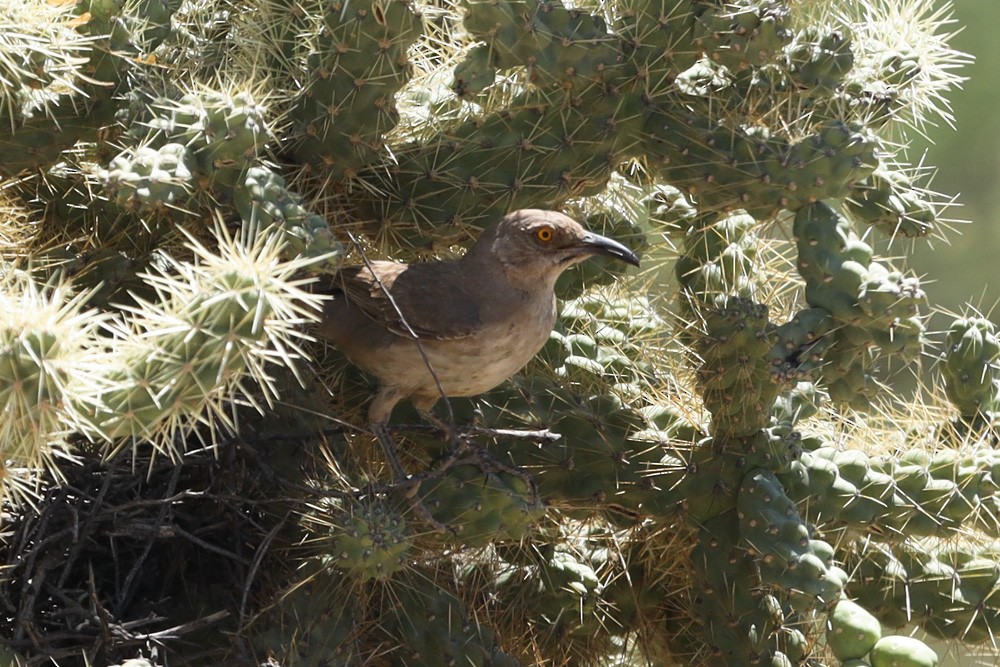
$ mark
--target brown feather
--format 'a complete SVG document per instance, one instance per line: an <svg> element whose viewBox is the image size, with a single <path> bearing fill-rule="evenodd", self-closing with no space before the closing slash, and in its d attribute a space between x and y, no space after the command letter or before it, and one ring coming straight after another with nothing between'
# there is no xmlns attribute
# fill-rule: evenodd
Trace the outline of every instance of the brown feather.
<svg viewBox="0 0 1000 667"><path fill-rule="evenodd" d="M476 302L462 287L462 281L453 262L418 263L409 265L395 262L373 261L367 266L346 267L332 276L332 286L376 323L395 334L407 338L412 338L411 331L421 338L448 340L469 337L482 324ZM449 302L449 314L448 318L434 317L440 311L442 301Z"/></svg>

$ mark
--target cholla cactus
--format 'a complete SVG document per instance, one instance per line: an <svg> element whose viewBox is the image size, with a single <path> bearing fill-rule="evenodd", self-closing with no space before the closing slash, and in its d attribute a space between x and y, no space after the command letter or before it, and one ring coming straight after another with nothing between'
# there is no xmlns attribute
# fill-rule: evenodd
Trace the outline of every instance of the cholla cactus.
<svg viewBox="0 0 1000 667"><path fill-rule="evenodd" d="M947 48L947 13L925 0L808 3L776 0L617 0L571 6L558 0L190 0L83 0L0 4L4 24L0 236L0 430L4 529L0 660L21 664L122 662L154 644L170 664L371 665L934 665L938 656L909 630L983 646L999 624L1000 459L992 449L1000 388L996 327L978 312L956 319L940 343L926 329L926 295L905 266L878 256L871 234L915 239L941 233L942 199L925 188L902 148L908 131L947 111L946 96L965 57ZM581 265L560 282L561 317L547 347L522 373L480 399L448 401L449 419L481 426L459 449L400 409L393 429L415 483L394 486L358 410L369 390L362 377L308 335L324 296L310 292L311 276L375 254L407 259L451 252L501 213L526 206L560 208L645 253L640 277L597 263ZM912 406L890 387L886 367L916 364L938 342L939 402Z"/></svg>

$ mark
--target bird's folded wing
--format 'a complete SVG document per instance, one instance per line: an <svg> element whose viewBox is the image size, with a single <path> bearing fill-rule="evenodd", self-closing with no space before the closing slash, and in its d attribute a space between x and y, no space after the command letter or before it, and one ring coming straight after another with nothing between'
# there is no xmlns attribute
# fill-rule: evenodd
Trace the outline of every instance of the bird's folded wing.
<svg viewBox="0 0 1000 667"><path fill-rule="evenodd" d="M461 276L449 265L432 262L412 265L390 262L371 262L369 266L346 267L333 276L333 287L341 291L347 299L379 324L395 334L406 337L430 338L444 340L468 337L479 328L481 321L476 301L463 289Z"/></svg>

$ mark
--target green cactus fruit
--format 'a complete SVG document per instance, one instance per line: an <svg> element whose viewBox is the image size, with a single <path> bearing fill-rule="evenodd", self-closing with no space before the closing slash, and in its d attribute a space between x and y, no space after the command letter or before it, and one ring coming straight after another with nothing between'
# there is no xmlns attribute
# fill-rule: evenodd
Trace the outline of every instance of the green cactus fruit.
<svg viewBox="0 0 1000 667"><path fill-rule="evenodd" d="M868 654L882 635L881 625L876 618L865 609L856 603L846 599L839 600L828 615L826 637L827 644L838 659L842 661L861 658Z"/></svg>
<svg viewBox="0 0 1000 667"><path fill-rule="evenodd" d="M892 236L921 237L928 235L939 226L937 206L929 198L929 194L917 188L907 174L880 166L864 180L854 185L850 195L845 201L845 209L857 219L865 223L876 226Z"/></svg>
<svg viewBox="0 0 1000 667"><path fill-rule="evenodd" d="M892 635L881 638L872 649L869 657L872 667L937 667L939 659L936 653L920 640L910 637Z"/></svg>
<svg viewBox="0 0 1000 667"><path fill-rule="evenodd" d="M207 193L216 201L228 201L233 195L233 190L241 186L247 166L262 156L265 144L273 138L265 124L263 108L247 93L230 94L206 90L187 94L177 100L159 98L147 104L141 115L153 115L143 124L132 118L125 120L132 128L128 134L141 144L137 149L126 148L98 176L119 205L127 209L171 215L176 218L189 216L203 204Z"/></svg>
<svg viewBox="0 0 1000 667"><path fill-rule="evenodd" d="M385 579L407 566L407 559L413 546L413 535L398 502L393 502L386 498L375 497L349 500L320 520L331 527L324 550L329 560L329 565L361 581L372 579Z"/></svg>
<svg viewBox="0 0 1000 667"><path fill-rule="evenodd" d="M335 260L343 253L343 247L333 234L324 218L312 212L302 205L300 196L288 190L285 179L266 167L256 166L248 169L242 184L235 188L233 195L234 204L243 220L248 224L264 229L274 226L281 230L287 245L287 252L296 256L318 259L323 258L326 262L315 267L318 271L335 270L338 265Z"/></svg>
<svg viewBox="0 0 1000 667"><path fill-rule="evenodd" d="M945 340L944 361L941 368L947 396L958 409L962 418L970 421L980 414L990 419L1000 404L1000 343L993 323L983 317L963 317L955 320L950 327Z"/></svg>
<svg viewBox="0 0 1000 667"><path fill-rule="evenodd" d="M544 508L531 482L506 471L473 464L463 464L452 467L442 476L429 478L421 483L417 493L424 505L438 522L456 531L456 539L467 545L479 546L497 540L520 540L542 516Z"/></svg>
<svg viewBox="0 0 1000 667"><path fill-rule="evenodd" d="M186 94L178 100L160 99L151 104L154 116L147 126L170 142L183 144L194 158L196 168L207 187L214 187L227 196L237 185L248 164L252 164L264 155L264 146L274 138L266 124L265 110L249 92L239 92L232 95L215 91L206 90Z"/></svg>
<svg viewBox="0 0 1000 667"><path fill-rule="evenodd" d="M124 208L153 212L164 211L170 208L184 208L198 187L195 160L187 146L179 143L168 143L157 149L143 147L122 154L112 160L108 168L100 173L100 178L115 196L117 202Z"/></svg>

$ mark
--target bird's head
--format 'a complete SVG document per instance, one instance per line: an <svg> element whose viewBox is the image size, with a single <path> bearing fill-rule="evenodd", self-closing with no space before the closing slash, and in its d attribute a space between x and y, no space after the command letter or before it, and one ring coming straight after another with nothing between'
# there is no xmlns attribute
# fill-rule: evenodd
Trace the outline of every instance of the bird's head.
<svg viewBox="0 0 1000 667"><path fill-rule="evenodd" d="M494 255L511 276L530 281L541 280L551 284L567 268L593 255L607 256L635 266L639 266L639 259L635 253L617 241L589 231L573 219L559 212L534 209L522 209L506 215L495 225L485 231L468 253L472 257L485 252Z"/></svg>

